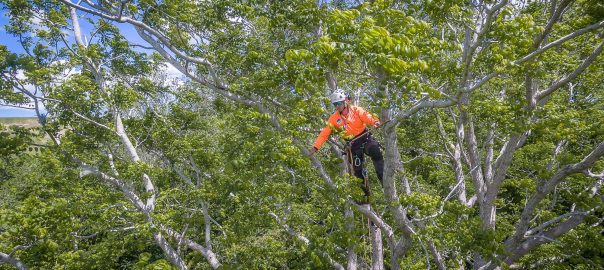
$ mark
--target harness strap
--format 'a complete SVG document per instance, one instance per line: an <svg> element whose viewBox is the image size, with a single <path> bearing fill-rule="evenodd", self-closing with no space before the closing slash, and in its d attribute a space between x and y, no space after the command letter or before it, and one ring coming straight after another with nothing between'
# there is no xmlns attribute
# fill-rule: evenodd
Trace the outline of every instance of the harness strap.
<svg viewBox="0 0 604 270"><path fill-rule="evenodd" d="M355 137L346 143L351 144L360 139L366 137L364 136L370 135L369 131L366 127L365 130L361 133L355 136Z"/></svg>

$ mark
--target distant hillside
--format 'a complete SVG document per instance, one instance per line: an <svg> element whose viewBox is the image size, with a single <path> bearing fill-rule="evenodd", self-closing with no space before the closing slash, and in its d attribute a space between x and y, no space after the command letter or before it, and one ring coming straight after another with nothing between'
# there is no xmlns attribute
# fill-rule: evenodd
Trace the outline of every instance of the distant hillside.
<svg viewBox="0 0 604 270"><path fill-rule="evenodd" d="M0 124L9 126L16 125L22 126L25 127L35 127L39 126L38 119L35 117L29 117L31 118L25 117L10 117L6 118L4 117L0 117Z"/></svg>

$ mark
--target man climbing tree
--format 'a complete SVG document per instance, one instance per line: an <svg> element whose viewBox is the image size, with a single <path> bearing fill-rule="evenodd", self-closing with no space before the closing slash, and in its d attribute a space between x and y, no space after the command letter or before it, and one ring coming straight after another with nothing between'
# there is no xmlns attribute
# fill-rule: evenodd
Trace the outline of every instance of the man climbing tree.
<svg viewBox="0 0 604 270"><path fill-rule="evenodd" d="M330 100L337 110L329 117L327 124L320 133L313 146L309 151L311 156L318 151L322 145L329 137L333 131L342 134L342 138L346 141L346 149L348 161L352 166L354 175L359 178L365 180L368 173L364 169L364 154L369 155L373 162L380 183L382 184L384 163L382 154L378 142L372 137L370 132L367 127L372 126L378 128L381 124L378 118L360 107L350 105L350 97L343 91L339 89L330 94ZM366 182L362 187L366 196L369 196L369 189Z"/></svg>

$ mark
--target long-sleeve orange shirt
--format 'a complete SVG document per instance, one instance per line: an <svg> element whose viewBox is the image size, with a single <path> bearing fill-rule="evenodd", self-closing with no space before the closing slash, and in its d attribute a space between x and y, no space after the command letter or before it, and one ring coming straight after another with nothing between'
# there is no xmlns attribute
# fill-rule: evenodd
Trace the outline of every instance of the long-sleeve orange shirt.
<svg viewBox="0 0 604 270"><path fill-rule="evenodd" d="M334 112L329 118L326 125L320 133L313 146L317 149L320 149L323 144L329 137L332 133L332 131L339 132L343 132L342 136L345 140L349 140L360 134L365 130L367 126L372 126L379 122L378 118L364 110L363 108L355 106L349 106L349 111L347 116L345 117L338 111Z"/></svg>

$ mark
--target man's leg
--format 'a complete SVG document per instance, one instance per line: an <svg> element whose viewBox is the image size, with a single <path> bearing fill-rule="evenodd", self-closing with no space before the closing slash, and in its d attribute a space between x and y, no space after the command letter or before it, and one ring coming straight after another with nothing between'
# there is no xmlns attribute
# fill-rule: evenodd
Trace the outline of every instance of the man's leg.
<svg viewBox="0 0 604 270"><path fill-rule="evenodd" d="M352 161L353 169L355 177L356 177L361 180L361 187L366 196L370 196L370 192L367 187L366 187L364 182L365 178L365 174L363 166L364 164L364 150L361 145L357 146L353 145L351 151L352 149Z"/></svg>
<svg viewBox="0 0 604 270"><path fill-rule="evenodd" d="M371 158L373 162L374 167L376 171L377 176L382 186L383 186L383 180L384 162L382 153L378 143L372 138L371 137L365 147L366 152Z"/></svg>

